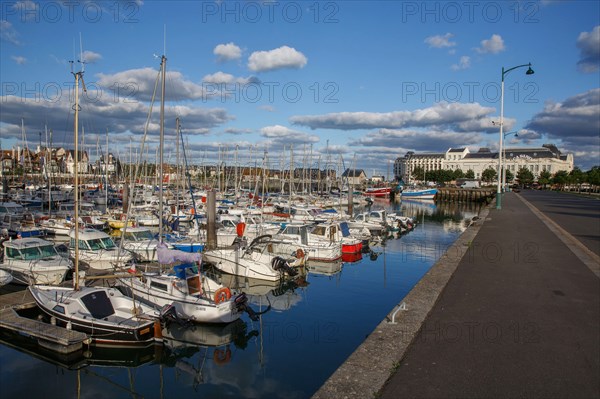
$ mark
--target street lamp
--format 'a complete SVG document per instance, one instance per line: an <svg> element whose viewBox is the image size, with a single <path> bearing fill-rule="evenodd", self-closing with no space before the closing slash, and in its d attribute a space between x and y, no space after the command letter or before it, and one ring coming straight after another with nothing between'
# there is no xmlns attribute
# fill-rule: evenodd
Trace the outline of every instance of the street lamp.
<svg viewBox="0 0 600 399"><path fill-rule="evenodd" d="M506 159L505 142L503 142L504 148L503 146L502 153L503 160L502 175L502 192L506 192L506 171L507 167L506 163ZM518 137L518 131L511 131L513 132L504 133L503 135L503 139L507 137L509 135L514 134L515 137Z"/></svg>
<svg viewBox="0 0 600 399"><path fill-rule="evenodd" d="M503 140L504 136L503 129L504 103L504 79L506 74L515 69L523 67L528 67L528 70L526 71L526 75L530 75L535 74L531 67L531 63L519 65L508 69L502 67L501 84L501 98L500 121L499 148L498 163L498 177L496 203L496 209L501 209L501 193L502 177L501 179L502 171L502 164Z"/></svg>

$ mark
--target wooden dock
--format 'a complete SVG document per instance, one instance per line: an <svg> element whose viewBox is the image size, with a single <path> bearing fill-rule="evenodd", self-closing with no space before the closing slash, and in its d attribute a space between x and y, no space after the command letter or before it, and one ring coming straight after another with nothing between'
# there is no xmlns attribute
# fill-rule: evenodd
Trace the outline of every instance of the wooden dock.
<svg viewBox="0 0 600 399"><path fill-rule="evenodd" d="M0 295L0 327L37 340L39 345L60 353L71 353L82 349L84 343L88 343L88 337L86 334L25 317L18 314L17 311L33 308L37 306L28 290L27 290Z"/></svg>
<svg viewBox="0 0 600 399"><path fill-rule="evenodd" d="M489 202L496 194L496 190L491 188L478 188L474 189L454 188L439 188L435 198L436 201L459 202Z"/></svg>

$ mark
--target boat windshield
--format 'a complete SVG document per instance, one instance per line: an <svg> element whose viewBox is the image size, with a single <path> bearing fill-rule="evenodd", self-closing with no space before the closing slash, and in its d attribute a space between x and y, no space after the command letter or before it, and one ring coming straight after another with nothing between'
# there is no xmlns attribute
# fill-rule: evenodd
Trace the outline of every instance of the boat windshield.
<svg viewBox="0 0 600 399"><path fill-rule="evenodd" d="M51 244L46 246L40 246L42 247L35 246L26 248L22 248L20 251L14 248L8 248L7 255L8 257L16 259L31 260L41 259L46 257L53 256L57 254L53 246Z"/></svg>
<svg viewBox="0 0 600 399"><path fill-rule="evenodd" d="M42 258L54 256L58 255L57 251L53 245L46 245L38 247Z"/></svg>
<svg viewBox="0 0 600 399"><path fill-rule="evenodd" d="M324 226L315 226L311 232L311 234L320 236L325 237L326 233L326 227Z"/></svg>
<svg viewBox="0 0 600 399"><path fill-rule="evenodd" d="M104 237L104 238L93 239L87 240L87 242L91 250L110 249L115 248L116 246L112 240L108 237Z"/></svg>
<svg viewBox="0 0 600 399"><path fill-rule="evenodd" d="M139 231L133 232L129 231L125 232L124 239L127 241L138 241L151 240L153 239L153 235L151 231L149 230L141 230L143 231Z"/></svg>

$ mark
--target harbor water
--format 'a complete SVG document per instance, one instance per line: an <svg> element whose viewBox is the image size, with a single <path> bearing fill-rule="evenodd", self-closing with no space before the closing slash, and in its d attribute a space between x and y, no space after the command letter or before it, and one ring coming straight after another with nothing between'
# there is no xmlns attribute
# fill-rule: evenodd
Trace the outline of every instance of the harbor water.
<svg viewBox="0 0 600 399"><path fill-rule="evenodd" d="M5 333L0 334L0 397L89 398L306 398L311 396L404 297L477 215L482 205L412 201L394 203L378 200L371 206L412 217L417 223L415 229L405 234L392 233L388 238L374 245L360 257L347 262L308 264L306 274L280 285L221 276L223 280L231 279L246 292L254 309L262 314L257 322L245 317L235 323L215 326L197 325L185 326L173 325L163 331L164 345L140 349L109 349L89 348L72 356L60 355L43 349L27 338Z"/></svg>

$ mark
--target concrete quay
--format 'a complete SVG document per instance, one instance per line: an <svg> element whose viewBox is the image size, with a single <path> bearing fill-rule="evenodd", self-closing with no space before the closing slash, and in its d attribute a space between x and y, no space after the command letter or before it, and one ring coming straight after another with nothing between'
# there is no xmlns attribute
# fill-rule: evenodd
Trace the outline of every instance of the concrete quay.
<svg viewBox="0 0 600 399"><path fill-rule="evenodd" d="M600 201L552 192L524 190L520 194L509 192L503 196L502 209L496 210L493 204L482 212L481 218L468 228L402 301L402 310L394 309L312 397L317 398L497 398L521 397L534 398L600 398Z"/></svg>

